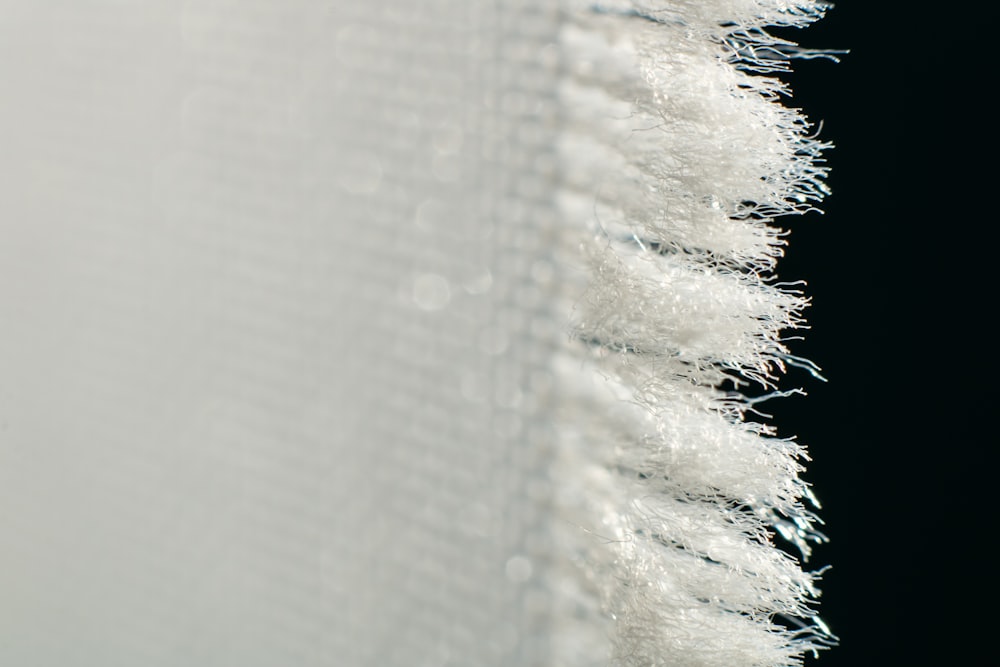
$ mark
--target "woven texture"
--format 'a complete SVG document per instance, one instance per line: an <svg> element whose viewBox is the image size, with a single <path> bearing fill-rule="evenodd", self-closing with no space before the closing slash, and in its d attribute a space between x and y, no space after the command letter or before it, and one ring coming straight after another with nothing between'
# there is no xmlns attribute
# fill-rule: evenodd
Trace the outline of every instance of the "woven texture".
<svg viewBox="0 0 1000 667"><path fill-rule="evenodd" d="M819 533L818 503L800 476L808 452L769 424L758 404L801 391L779 384L786 368L819 369L786 347L810 300L799 284L779 282L774 272L785 245L782 217L812 211L826 194L825 140L787 100L783 76L792 58L829 56L767 33L771 27L804 27L827 11L818 0L147 0L64 0L30 4L0 0L0 310L0 665L567 667L791 666L837 641L814 610L818 575L802 565ZM801 559L777 548L776 535L798 550Z"/></svg>
<svg viewBox="0 0 1000 667"><path fill-rule="evenodd" d="M0 663L12 665L310 665L547 665L549 598L536 590L546 565L545 401L548 350L562 335L541 294L553 271L544 230L550 228L551 145L554 14L545 2L232 0L93 2L0 3L0 82L3 86L0 225L0 589Z"/></svg>

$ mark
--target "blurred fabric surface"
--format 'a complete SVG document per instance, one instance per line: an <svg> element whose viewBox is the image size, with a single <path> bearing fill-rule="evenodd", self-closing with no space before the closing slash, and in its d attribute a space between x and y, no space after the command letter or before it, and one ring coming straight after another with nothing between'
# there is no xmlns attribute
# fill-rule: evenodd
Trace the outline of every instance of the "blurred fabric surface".
<svg viewBox="0 0 1000 667"><path fill-rule="evenodd" d="M545 359L562 333L539 297L553 273L546 233L553 165L546 130L553 121L555 3L448 0L173 0L0 2L0 498L0 664L15 666L334 665L548 665L548 598L536 589L546 566Z"/></svg>

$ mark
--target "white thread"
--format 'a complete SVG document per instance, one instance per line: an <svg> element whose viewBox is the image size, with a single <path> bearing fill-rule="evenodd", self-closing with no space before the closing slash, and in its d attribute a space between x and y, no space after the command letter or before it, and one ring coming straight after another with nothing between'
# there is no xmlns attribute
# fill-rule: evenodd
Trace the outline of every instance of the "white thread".
<svg viewBox="0 0 1000 667"><path fill-rule="evenodd" d="M826 539L812 527L819 520L801 502L812 495L798 476L806 450L793 441L777 438L772 426L752 420L759 399L721 388L727 381L739 388L752 381L780 396L774 385L787 364L819 369L788 353L784 332L802 326L801 313L809 301L791 285L776 283L771 274L784 246L783 232L772 224L774 217L809 211L827 193L821 143L799 111L781 105L788 88L769 74L786 70L797 46L767 34L767 26L802 26L820 17L827 6L806 0L613 0L572 5L560 38L569 62L559 93L567 118L559 146L565 178L559 201L572 245L582 247L585 270L575 292L573 352L557 363L567 405L562 412L558 501L568 521L559 538L578 563L581 577L560 585L572 602L561 654L582 664L601 664L602 633L608 633L615 665L781 666L801 664L801 655L835 641L810 606L818 594L813 574L771 543L775 530L809 556L809 543Z"/></svg>

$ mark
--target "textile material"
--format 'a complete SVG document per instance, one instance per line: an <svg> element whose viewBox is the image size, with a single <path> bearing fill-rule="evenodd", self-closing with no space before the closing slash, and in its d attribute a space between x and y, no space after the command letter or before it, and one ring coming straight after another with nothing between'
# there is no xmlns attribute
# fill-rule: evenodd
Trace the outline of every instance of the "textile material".
<svg viewBox="0 0 1000 667"><path fill-rule="evenodd" d="M798 392L778 385L787 367L820 370L786 346L809 301L797 283L779 282L774 270L786 244L781 217L813 211L826 194L825 143L802 113L784 103L790 58L825 56L767 32L812 23L829 7L815 0L493 0L197 0L0 2L0 184L0 546L0 665L675 666L791 665L837 641L814 609L819 574L804 567L812 544L825 541L803 471L806 448L779 434L756 404ZM778 536L802 558L775 547Z"/></svg>
<svg viewBox="0 0 1000 667"><path fill-rule="evenodd" d="M537 590L547 565L546 393L548 351L565 334L541 296L554 271L550 256L552 147L555 12L552 2L446 0L196 0L16 2L0 1L0 184L0 537L0 663L25 667L52 665L548 665L548 597Z"/></svg>

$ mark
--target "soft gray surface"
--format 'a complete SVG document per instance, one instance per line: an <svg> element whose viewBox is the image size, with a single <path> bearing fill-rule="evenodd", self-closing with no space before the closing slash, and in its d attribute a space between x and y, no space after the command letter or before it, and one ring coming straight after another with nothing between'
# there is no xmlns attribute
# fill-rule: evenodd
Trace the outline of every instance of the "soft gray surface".
<svg viewBox="0 0 1000 667"><path fill-rule="evenodd" d="M537 414L548 346L561 335L540 300L539 282L551 275L544 233L552 165L544 127L551 122L553 12L538 2L446 0L199 0L0 2L0 581L0 664L15 666L454 666L546 664L546 599L533 591L545 563L544 421Z"/></svg>

